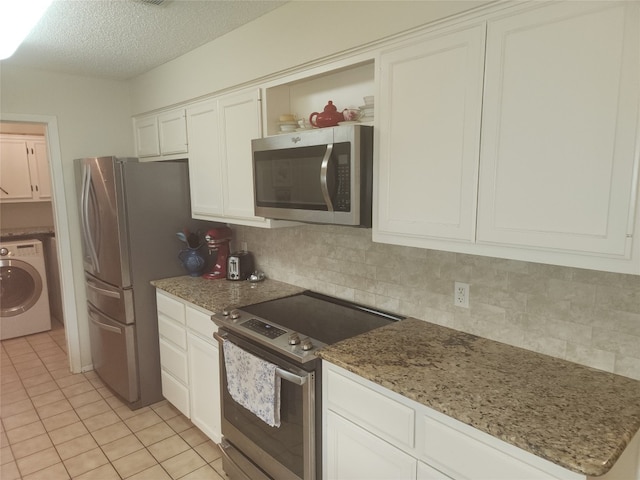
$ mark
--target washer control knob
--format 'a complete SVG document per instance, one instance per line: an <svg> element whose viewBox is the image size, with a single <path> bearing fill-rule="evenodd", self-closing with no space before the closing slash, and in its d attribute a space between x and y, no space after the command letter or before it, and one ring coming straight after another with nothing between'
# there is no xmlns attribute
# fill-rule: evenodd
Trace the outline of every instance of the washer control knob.
<svg viewBox="0 0 640 480"><path fill-rule="evenodd" d="M288 341L289 345L297 345L301 343L301 340L298 334L294 332L290 334Z"/></svg>
<svg viewBox="0 0 640 480"><path fill-rule="evenodd" d="M303 351L307 351L312 349L313 348L313 344L311 340L308 338L306 338L306 339L302 341L300 346Z"/></svg>
<svg viewBox="0 0 640 480"><path fill-rule="evenodd" d="M0 249L0 256L4 256L8 255L9 251L7 248L3 247L1 248Z"/></svg>

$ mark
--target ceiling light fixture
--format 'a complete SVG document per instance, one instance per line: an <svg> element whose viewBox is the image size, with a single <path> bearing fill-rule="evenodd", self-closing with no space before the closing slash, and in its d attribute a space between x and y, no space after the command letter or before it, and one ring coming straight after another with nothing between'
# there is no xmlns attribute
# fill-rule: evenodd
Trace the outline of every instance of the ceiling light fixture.
<svg viewBox="0 0 640 480"><path fill-rule="evenodd" d="M0 60L8 58L14 53L40 19L52 2L52 0L2 0L0 3Z"/></svg>

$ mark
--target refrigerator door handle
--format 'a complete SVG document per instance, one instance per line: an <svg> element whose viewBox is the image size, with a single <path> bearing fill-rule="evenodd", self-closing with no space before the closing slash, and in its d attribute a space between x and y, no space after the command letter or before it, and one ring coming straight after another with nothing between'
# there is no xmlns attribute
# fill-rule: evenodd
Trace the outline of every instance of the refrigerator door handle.
<svg viewBox="0 0 640 480"><path fill-rule="evenodd" d="M93 270L98 274L100 270L97 255L89 227L89 200L91 184L91 171L89 165L85 164L83 166L83 179L81 195L81 214L84 240L88 251Z"/></svg>
<svg viewBox="0 0 640 480"><path fill-rule="evenodd" d="M99 328L113 333L122 334L122 329L108 325L98 321L90 315L91 322Z"/></svg>
<svg viewBox="0 0 640 480"><path fill-rule="evenodd" d="M100 288L92 283L88 280L86 282L87 287L105 296L106 296L118 299L121 297L120 293L118 292Z"/></svg>

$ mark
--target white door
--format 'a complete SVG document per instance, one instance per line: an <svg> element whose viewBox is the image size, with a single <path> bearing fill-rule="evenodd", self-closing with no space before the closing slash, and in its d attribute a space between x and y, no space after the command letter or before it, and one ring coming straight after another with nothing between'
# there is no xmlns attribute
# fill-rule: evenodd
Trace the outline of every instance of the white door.
<svg viewBox="0 0 640 480"><path fill-rule="evenodd" d="M186 110L189 148L189 171L192 214L194 218L207 219L208 215L220 217L224 214L223 205L223 185L220 141L219 140L218 115L217 102L212 100L193 105Z"/></svg>
<svg viewBox="0 0 640 480"><path fill-rule="evenodd" d="M157 117L154 115L146 117L134 119L134 130L136 150L136 156L141 157L156 156L160 155L159 137L158 128Z"/></svg>
<svg viewBox="0 0 640 480"><path fill-rule="evenodd" d="M33 160L32 165L34 164L37 172L38 192L38 198L41 200L51 200L51 185L49 165L46 142L44 141L34 141L31 147L30 154Z"/></svg>
<svg viewBox="0 0 640 480"><path fill-rule="evenodd" d="M327 463L325 476L327 480L408 480L416 478L416 460L400 450L340 416L332 411L327 411L326 422Z"/></svg>
<svg viewBox="0 0 640 480"><path fill-rule="evenodd" d="M219 124L224 177L226 179L224 193L224 211L226 217L246 219L256 219L254 212L254 194L252 164L251 140L261 136L260 92L257 88L249 91L223 97L218 100L219 114Z"/></svg>
<svg viewBox="0 0 640 480"><path fill-rule="evenodd" d="M189 332L187 335L190 378L191 421L210 438L217 443L221 441L221 423L219 363L218 346L214 341L208 342Z"/></svg>
<svg viewBox="0 0 640 480"><path fill-rule="evenodd" d="M376 100L376 116L379 120L378 176L377 225L374 231L374 240L398 243L398 237L444 238L469 243L474 241L483 73L485 28L483 23L460 31L428 36L413 44L383 53L380 58L379 96Z"/></svg>
<svg viewBox="0 0 640 480"><path fill-rule="evenodd" d="M477 242L619 256L624 256L629 246L633 211L633 191L637 182L637 156L636 147L640 79L638 2L551 2L534 9L488 23L484 110L483 115Z"/></svg>
<svg viewBox="0 0 640 480"><path fill-rule="evenodd" d="M160 151L161 155L166 155L184 153L188 152L187 137L187 133L184 109L176 109L158 116L158 128Z"/></svg>
<svg viewBox="0 0 640 480"><path fill-rule="evenodd" d="M7 136L0 137L0 199L7 201L23 201L32 199L31 181L26 143L23 139L18 139Z"/></svg>

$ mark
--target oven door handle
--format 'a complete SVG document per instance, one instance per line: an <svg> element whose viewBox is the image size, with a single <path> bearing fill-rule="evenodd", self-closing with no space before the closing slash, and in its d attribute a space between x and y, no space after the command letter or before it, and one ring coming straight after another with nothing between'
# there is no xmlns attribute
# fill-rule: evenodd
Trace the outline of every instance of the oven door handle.
<svg viewBox="0 0 640 480"><path fill-rule="evenodd" d="M293 383L297 385L304 385L307 381L308 376L300 376L279 367L277 367L275 372L280 378ZM225 335L221 335L217 332L214 332L213 335L216 340L222 345Z"/></svg>
<svg viewBox="0 0 640 480"><path fill-rule="evenodd" d="M302 377L285 370L281 368L276 368L276 375L283 379L293 383L300 386L305 384L307 380L308 376Z"/></svg>

